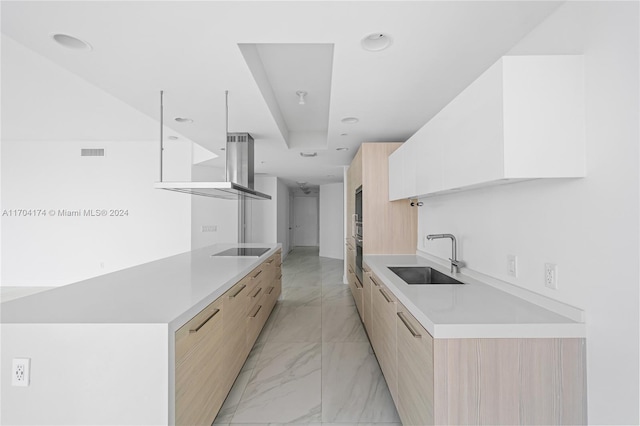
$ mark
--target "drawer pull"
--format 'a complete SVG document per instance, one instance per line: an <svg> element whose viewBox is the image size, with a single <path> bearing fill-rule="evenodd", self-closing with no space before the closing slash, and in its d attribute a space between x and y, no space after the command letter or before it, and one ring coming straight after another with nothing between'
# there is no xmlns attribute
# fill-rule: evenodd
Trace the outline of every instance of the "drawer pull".
<svg viewBox="0 0 640 426"><path fill-rule="evenodd" d="M397 315L403 323L413 336L415 338L420 338L423 336L417 332L416 332L412 326L405 317L403 312L397 312Z"/></svg>
<svg viewBox="0 0 640 426"><path fill-rule="evenodd" d="M388 303L393 303L393 302L388 296L385 291L381 288L379 290L380 292Z"/></svg>
<svg viewBox="0 0 640 426"><path fill-rule="evenodd" d="M356 288L358 289L362 289L363 287L362 283L356 278L355 283Z"/></svg>
<svg viewBox="0 0 640 426"><path fill-rule="evenodd" d="M272 259L266 262L265 263L269 265L271 265L273 263L274 259Z"/></svg>
<svg viewBox="0 0 640 426"><path fill-rule="evenodd" d="M229 296L229 298L234 298L239 295L246 286L244 283L238 290L235 294Z"/></svg>
<svg viewBox="0 0 640 426"><path fill-rule="evenodd" d="M374 276L371 276L371 279L373 283L376 287L380 287L380 283L379 285L376 280L372 277Z"/></svg>
<svg viewBox="0 0 640 426"><path fill-rule="evenodd" d="M257 297L260 292L262 291L262 287L260 287L252 297L253 298Z"/></svg>
<svg viewBox="0 0 640 426"><path fill-rule="evenodd" d="M262 272L262 270L260 270L256 275L252 276L251 280L252 279L256 279Z"/></svg>
<svg viewBox="0 0 640 426"><path fill-rule="evenodd" d="M262 307L262 305L259 305L255 312L249 317L251 318L255 318L261 309Z"/></svg>
<svg viewBox="0 0 640 426"><path fill-rule="evenodd" d="M220 309L215 309L215 311L207 318L197 327L195 329L191 329L190 328L189 333L196 333L210 320L217 314L219 313Z"/></svg>
<svg viewBox="0 0 640 426"><path fill-rule="evenodd" d="M277 280L281 280L282 279L282 275L280 275L277 279Z"/></svg>
<svg viewBox="0 0 640 426"><path fill-rule="evenodd" d="M267 295L271 295L271 294L275 287L270 287L268 292Z"/></svg>

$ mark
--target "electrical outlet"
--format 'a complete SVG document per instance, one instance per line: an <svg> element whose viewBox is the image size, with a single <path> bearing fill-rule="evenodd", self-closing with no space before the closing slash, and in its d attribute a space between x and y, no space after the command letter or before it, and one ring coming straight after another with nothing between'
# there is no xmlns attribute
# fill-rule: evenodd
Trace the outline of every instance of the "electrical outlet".
<svg viewBox="0 0 640 426"><path fill-rule="evenodd" d="M550 263L545 263L545 286L552 289L556 290L558 287L558 278L557 265Z"/></svg>
<svg viewBox="0 0 640 426"><path fill-rule="evenodd" d="M29 386L30 380L30 358L14 358L12 364L12 386L19 386L24 387Z"/></svg>
<svg viewBox="0 0 640 426"><path fill-rule="evenodd" d="M513 255L507 255L507 273L508 275L513 277L517 277L517 256Z"/></svg>
<svg viewBox="0 0 640 426"><path fill-rule="evenodd" d="M203 225L202 228L202 232L216 232L217 230L217 225Z"/></svg>

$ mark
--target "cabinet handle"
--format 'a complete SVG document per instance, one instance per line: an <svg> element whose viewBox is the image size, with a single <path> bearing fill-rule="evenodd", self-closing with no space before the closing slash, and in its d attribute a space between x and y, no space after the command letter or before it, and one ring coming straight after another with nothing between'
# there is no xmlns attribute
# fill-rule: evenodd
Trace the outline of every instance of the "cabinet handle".
<svg viewBox="0 0 640 426"><path fill-rule="evenodd" d="M381 287L379 290L380 292L388 303L392 303L393 302L384 291Z"/></svg>
<svg viewBox="0 0 640 426"><path fill-rule="evenodd" d="M257 309L250 317L251 318L255 318L261 309L262 307L262 305L259 305Z"/></svg>
<svg viewBox="0 0 640 426"><path fill-rule="evenodd" d="M190 335L192 333L196 333L210 320L217 314L219 313L220 309L215 309L215 311L208 317L197 327L194 329L190 329L189 331Z"/></svg>
<svg viewBox="0 0 640 426"><path fill-rule="evenodd" d="M403 323L413 336L415 338L420 338L423 336L416 331L414 329L407 319L405 317L403 312L397 312L397 315Z"/></svg>
<svg viewBox="0 0 640 426"><path fill-rule="evenodd" d="M362 282L361 284L360 282L356 277L355 284L356 288L361 289L363 288ZM357 285L360 284L359 286Z"/></svg>
<svg viewBox="0 0 640 426"><path fill-rule="evenodd" d="M256 279L262 272L262 270L260 270L256 275L252 276L251 280L252 279Z"/></svg>
<svg viewBox="0 0 640 426"><path fill-rule="evenodd" d="M282 276L281 274L277 279L277 280L281 280Z"/></svg>
<svg viewBox="0 0 640 426"><path fill-rule="evenodd" d="M276 287L270 287L268 293L266 294L270 295L274 289Z"/></svg>
<svg viewBox="0 0 640 426"><path fill-rule="evenodd" d="M350 267L349 266L348 271L351 275L352 274L354 273L352 268Z"/></svg>
<svg viewBox="0 0 640 426"><path fill-rule="evenodd" d="M373 283L376 287L380 287L380 284L378 283L377 282L373 277L372 275L371 277L370 277Z"/></svg>
<svg viewBox="0 0 640 426"><path fill-rule="evenodd" d="M240 294L245 287L246 289L246 285L244 283L235 294L229 296L229 298L234 298Z"/></svg>
<svg viewBox="0 0 640 426"><path fill-rule="evenodd" d="M270 259L272 260L265 262L266 264L271 265L273 263L274 259Z"/></svg>
<svg viewBox="0 0 640 426"><path fill-rule="evenodd" d="M262 291L262 287L260 287L252 297L253 298L257 297L260 292Z"/></svg>

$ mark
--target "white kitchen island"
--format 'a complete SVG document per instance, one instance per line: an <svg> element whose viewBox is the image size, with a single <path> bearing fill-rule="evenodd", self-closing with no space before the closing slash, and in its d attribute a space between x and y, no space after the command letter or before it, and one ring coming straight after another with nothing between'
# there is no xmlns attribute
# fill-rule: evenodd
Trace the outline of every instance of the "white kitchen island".
<svg viewBox="0 0 640 426"><path fill-rule="evenodd" d="M222 244L207 247L0 304L1 332L1 387L0 424L98 424L157 425L173 423L175 407L175 331L215 300L280 248L280 244L243 244L242 247L262 247L270 249L260 257L215 257L211 255L239 245ZM11 387L11 370L13 358L31 358L31 381L28 387Z"/></svg>

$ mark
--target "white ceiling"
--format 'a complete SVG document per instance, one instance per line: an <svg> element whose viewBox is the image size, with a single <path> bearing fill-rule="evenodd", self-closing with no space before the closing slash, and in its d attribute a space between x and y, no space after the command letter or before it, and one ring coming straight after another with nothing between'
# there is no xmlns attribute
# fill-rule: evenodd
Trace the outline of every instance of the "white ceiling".
<svg viewBox="0 0 640 426"><path fill-rule="evenodd" d="M1 32L150 117L158 119L158 90L165 90L165 123L178 133L219 155L224 144L225 120L224 90L229 90L230 132L249 132L255 137L255 172L279 176L294 187L297 180L317 184L342 181L342 167L349 164L362 141L404 141L501 56L559 6L561 2L491 1L327 2L213 1L17 2L1 2ZM314 117L300 116L295 90L307 90L310 107L316 88L297 87L289 98L286 93L313 76L304 76L321 68L325 77L322 96L329 105L314 110ZM239 45L257 45L274 97L264 96L264 82L257 81ZM319 44L332 46L332 62L316 64L291 44ZM360 39L373 32L383 32L393 37L393 46L379 53L362 50ZM93 51L73 51L60 47L50 39L54 33L66 33L90 42ZM264 54L278 44L289 44L288 55ZM172 117L192 117L193 124L177 124ZM340 119L351 116L361 119L357 124L343 124ZM212 166L223 167L224 155L207 163ZM316 158L301 158L299 152L318 151ZM275 101L282 115L273 114ZM349 151L335 151L340 146L350 147ZM291 71L282 77L282 69Z"/></svg>

